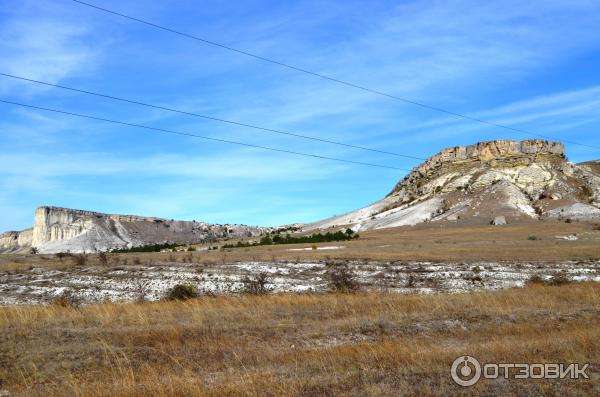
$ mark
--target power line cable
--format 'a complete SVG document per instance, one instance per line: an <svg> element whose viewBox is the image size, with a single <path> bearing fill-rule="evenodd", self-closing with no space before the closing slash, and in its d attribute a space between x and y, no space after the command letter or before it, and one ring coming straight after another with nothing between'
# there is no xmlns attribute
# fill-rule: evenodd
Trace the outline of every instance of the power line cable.
<svg viewBox="0 0 600 397"><path fill-rule="evenodd" d="M167 134L177 135L195 138L236 145L261 149L289 154L329 160L366 166L405 171L412 171L408 169L400 168L379 164L355 161L320 155L282 149L259 145L251 144L235 141L183 132L153 127L110 119L77 113L27 104L0 99L0 103L2 103L61 114L121 125L154 131Z"/></svg>
<svg viewBox="0 0 600 397"><path fill-rule="evenodd" d="M367 92L421 107L427 109L467 120L524 134L553 140L557 140L558 138L521 129L500 124L464 114L448 110L388 93L361 85L333 77L296 66L270 58L262 56L190 34L141 19L79 0L72 0L73 2L107 13L111 14L146 25L184 37L240 54L296 71ZM600 147L561 139L563 142L584 147L595 149L600 149Z"/></svg>
<svg viewBox="0 0 600 397"><path fill-rule="evenodd" d="M325 143L389 155L424 161L427 159L414 156L365 147L306 135L254 125L242 122L234 121L216 117L204 115L192 112L180 110L164 106L156 105L129 99L81 89L55 84L33 79L0 72L0 76L7 77L24 81L52 87L114 100L161 110L205 119L234 125L266 132L284 135Z"/></svg>

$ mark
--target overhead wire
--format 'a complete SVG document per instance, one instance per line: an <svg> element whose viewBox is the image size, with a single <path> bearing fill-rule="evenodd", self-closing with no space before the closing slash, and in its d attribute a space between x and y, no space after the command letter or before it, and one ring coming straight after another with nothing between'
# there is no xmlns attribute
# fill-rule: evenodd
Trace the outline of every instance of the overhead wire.
<svg viewBox="0 0 600 397"><path fill-rule="evenodd" d="M247 147L255 148L277 152L334 161L379 168L407 171L412 171L408 169L372 163L351 160L303 152L295 151L248 143L196 134L149 126L106 118L89 115L56 109L16 102L8 100L0 99L0 103L2 103L60 114L99 121L126 126L149 130L162 133L189 137Z"/></svg>
<svg viewBox="0 0 600 397"><path fill-rule="evenodd" d="M466 114L453 111L389 93L362 85L313 71L268 57L259 55L245 50L240 49L165 26L123 13L80 0L70 0L74 2L87 7L123 18L190 39L209 45L250 57L255 59L299 72L342 85L399 101L437 112L446 114L455 117L523 134L551 140L557 140L559 138L497 123ZM584 147L600 150L600 147L565 139L559 139L563 142Z"/></svg>

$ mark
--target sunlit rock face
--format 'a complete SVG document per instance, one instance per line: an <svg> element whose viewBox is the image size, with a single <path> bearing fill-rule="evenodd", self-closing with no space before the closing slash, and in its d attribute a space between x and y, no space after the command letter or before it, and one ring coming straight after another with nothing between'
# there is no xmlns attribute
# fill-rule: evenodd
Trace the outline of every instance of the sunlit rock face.
<svg viewBox="0 0 600 397"><path fill-rule="evenodd" d="M31 247L32 241L33 229L30 228L20 232L16 231L11 231L0 234L0 250L4 249L8 251L15 251L19 250L23 247Z"/></svg>
<svg viewBox="0 0 600 397"><path fill-rule="evenodd" d="M203 222L170 220L158 218L127 215L117 215L55 207L43 206L36 209L34 216L34 228L21 232L8 232L0 236L0 250L6 252L22 252L34 248L40 253L70 252L74 253L106 251L113 249L163 243L177 243L182 244L209 241L221 238L234 238L256 236L269 229L242 225L216 225Z"/></svg>
<svg viewBox="0 0 600 397"><path fill-rule="evenodd" d="M563 143L542 140L530 140L520 141L499 140L444 149L415 168L399 182L385 198L365 208L308 225L306 229L325 228L335 226L348 225L357 230L364 230L431 222L493 223L497 217L503 217L508 223L520 220L536 220L548 218L592 221L600 217L594 209L600 208L600 165L596 162L574 164L567 161Z"/></svg>
<svg viewBox="0 0 600 397"><path fill-rule="evenodd" d="M446 168L466 164L474 165L478 163L486 164L492 167L510 164L511 160L516 164L522 164L525 159L530 162L541 161L545 158L565 159L565 147L562 143L540 140L513 141L509 140L495 140L497 141L482 142L467 146L459 146L448 148L429 158L423 163L415 168L401 181L397 184L392 193L418 180L432 175Z"/></svg>

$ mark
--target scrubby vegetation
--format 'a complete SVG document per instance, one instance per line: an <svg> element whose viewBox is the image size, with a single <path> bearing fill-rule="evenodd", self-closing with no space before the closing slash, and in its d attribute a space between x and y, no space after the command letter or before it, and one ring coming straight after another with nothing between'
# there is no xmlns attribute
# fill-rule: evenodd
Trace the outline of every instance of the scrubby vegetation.
<svg viewBox="0 0 600 397"><path fill-rule="evenodd" d="M183 246L179 244L169 243L162 244L156 244L127 248L119 249L115 249L110 252L117 253L133 253L154 252L159 252L163 250L173 250L178 247Z"/></svg>
<svg viewBox="0 0 600 397"><path fill-rule="evenodd" d="M299 230L300 230L300 228L295 226L289 226L287 227L279 228L271 231L270 234L279 234L285 232L295 232Z"/></svg>
<svg viewBox="0 0 600 397"><path fill-rule="evenodd" d="M244 286L241 292L254 295L263 295L271 292L271 288L268 285L268 274L263 272L253 276L245 276L242 280Z"/></svg>
<svg viewBox="0 0 600 397"><path fill-rule="evenodd" d="M63 292L51 301L52 304L57 306L64 307L69 307L74 308L79 306L81 302L70 290L66 289Z"/></svg>
<svg viewBox="0 0 600 397"><path fill-rule="evenodd" d="M248 242L240 241L236 244L224 244L222 248L231 248L250 247L263 245L284 244L313 243L317 243L339 241L346 241L359 238L359 234L356 234L352 229L346 229L346 231L328 232L323 234L319 233L303 236L292 236L288 234L283 236L279 234L272 236L264 236L257 242Z"/></svg>
<svg viewBox="0 0 600 397"><path fill-rule="evenodd" d="M356 292L360 289L360 284L356 280L354 275L350 269L346 266L337 266L328 271L329 281L329 290L335 292L347 293Z"/></svg>
<svg viewBox="0 0 600 397"><path fill-rule="evenodd" d="M194 285L188 284L177 284L168 291L166 298L169 300L185 300L199 297L198 289Z"/></svg>
<svg viewBox="0 0 600 397"><path fill-rule="evenodd" d="M556 274L551 277L547 279L543 278L541 275L537 274L532 275L527 282L528 285L542 285L559 286L571 283L572 281L565 272L560 273Z"/></svg>

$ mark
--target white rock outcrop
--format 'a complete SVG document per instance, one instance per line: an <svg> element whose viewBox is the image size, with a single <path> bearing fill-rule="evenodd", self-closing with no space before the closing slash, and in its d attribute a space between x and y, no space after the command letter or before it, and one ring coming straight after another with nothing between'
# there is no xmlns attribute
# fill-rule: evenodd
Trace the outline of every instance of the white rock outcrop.
<svg viewBox="0 0 600 397"><path fill-rule="evenodd" d="M34 228L20 232L8 232L0 236L0 251L9 252L23 252L33 247L40 253L70 252L74 253L106 251L113 249L126 248L151 244L174 243L182 244L209 241L217 239L256 236L269 229L242 225L215 225L202 222L169 220L160 218L125 215L115 215L56 207L43 206L36 209L34 217Z"/></svg>
<svg viewBox="0 0 600 397"><path fill-rule="evenodd" d="M395 186L391 193L383 199L367 207L304 226L308 230L347 225L356 230L364 230L429 222L449 221L456 222L487 223L491 220L510 222L521 219L529 220L542 218L600 220L600 166L596 161L578 165L568 162L565 157L565 147L560 143L541 140L511 141L481 142L470 146L459 146L443 150L415 168Z"/></svg>
<svg viewBox="0 0 600 397"><path fill-rule="evenodd" d="M578 203L560 207L552 210L548 212L548 217L552 218L561 219L567 219L581 221L587 221L600 220L600 209L594 206L588 204Z"/></svg>
<svg viewBox="0 0 600 397"><path fill-rule="evenodd" d="M496 226L506 225L507 223L506 218L503 216L499 216L495 217L492 223Z"/></svg>

